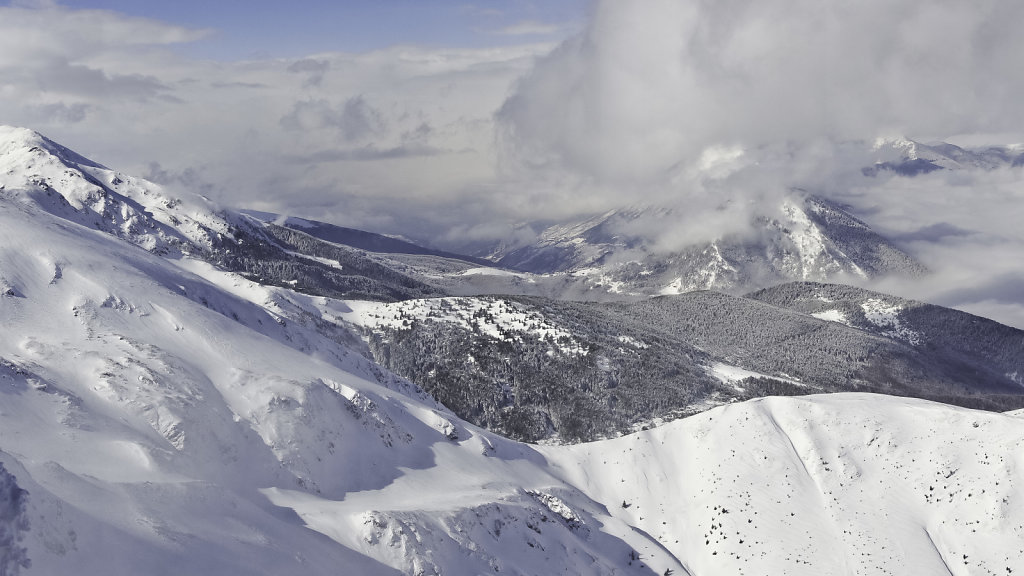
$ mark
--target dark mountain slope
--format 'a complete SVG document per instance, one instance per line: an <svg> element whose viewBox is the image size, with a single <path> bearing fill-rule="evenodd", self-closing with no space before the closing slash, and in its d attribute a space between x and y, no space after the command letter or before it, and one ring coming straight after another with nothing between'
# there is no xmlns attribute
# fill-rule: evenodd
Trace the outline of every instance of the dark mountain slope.
<svg viewBox="0 0 1024 576"><path fill-rule="evenodd" d="M617 434L655 418L669 419L740 399L768 395L847 391L865 391L925 398L990 410L1004 410L1024 406L1024 388L1013 379L1023 372L1019 346L1024 333L995 323L971 325L971 345L960 345L956 337L942 335L942 307L935 307L928 320L914 324L914 332L902 325L846 325L754 299L704 291L627 303L568 302L534 298L452 298L380 304L351 317L368 339L374 360L414 381L465 419L518 439L539 440L548 436L571 442ZM890 302L880 300L871 304L887 311Z"/></svg>
<svg viewBox="0 0 1024 576"><path fill-rule="evenodd" d="M1013 391L1024 387L1024 331L961 311L844 285L797 282L778 286L749 294L748 298L807 314L828 317L864 331L912 343L915 348L925 351L942 370L958 380L969 380L992 389Z"/></svg>
<svg viewBox="0 0 1024 576"><path fill-rule="evenodd" d="M437 256L445 258L459 260L483 266L493 266L493 261L429 248L407 241L371 232L301 218L289 217L282 220L277 214L247 210L241 212L267 223L273 223L279 226L301 232L324 241L375 253Z"/></svg>

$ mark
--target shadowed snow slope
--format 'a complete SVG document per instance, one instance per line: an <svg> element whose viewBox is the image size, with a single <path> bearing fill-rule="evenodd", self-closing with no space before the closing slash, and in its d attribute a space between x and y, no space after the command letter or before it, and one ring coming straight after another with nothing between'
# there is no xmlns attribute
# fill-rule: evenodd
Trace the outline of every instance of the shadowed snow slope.
<svg viewBox="0 0 1024 576"><path fill-rule="evenodd" d="M466 424L413 387L346 349L344 335L281 316L303 297L258 285L176 253L169 260L85 219L86 206L49 210L35 190L0 189L0 540L0 570L6 574L659 574L1007 574L1024 570L1018 551L1024 532L1021 467L1024 463L1024 420L1010 415L977 412L918 401L866 395L774 399L734 404L621 439L571 447L533 447L512 442Z"/></svg>

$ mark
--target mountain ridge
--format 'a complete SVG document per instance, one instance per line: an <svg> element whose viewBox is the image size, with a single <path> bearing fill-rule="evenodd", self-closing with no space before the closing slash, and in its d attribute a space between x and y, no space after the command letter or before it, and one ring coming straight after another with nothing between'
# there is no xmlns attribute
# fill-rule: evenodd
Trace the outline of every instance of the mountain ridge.
<svg viewBox="0 0 1024 576"><path fill-rule="evenodd" d="M795 292L811 299L840 290L866 304L859 322L849 322L834 311L838 295L822 314L775 303L761 292L744 298L707 290L621 303L570 302L534 297L458 297L390 303L346 302L347 309L324 312L353 325L364 337L374 360L420 385L466 420L519 440L578 442L622 434L656 419L671 420L722 404L768 394L808 394L820 392L865 391L920 397L991 410L1004 410L1024 405L1024 389L1019 380L1024 332L989 321L975 323L968 314L839 285L796 283L777 287L773 293ZM960 326L964 326L964 338L945 335L946 330Z"/></svg>
<svg viewBox="0 0 1024 576"><path fill-rule="evenodd" d="M427 256L436 256L449 259L460 260L481 266L492 266L494 262L486 259L429 248L409 241L371 232L308 219L251 210L241 210L242 213L258 219L263 222L297 230L325 241L375 253L400 254Z"/></svg>
<svg viewBox="0 0 1024 576"><path fill-rule="evenodd" d="M679 293L703 288L740 292L781 282L797 280L827 281L846 276L863 279L895 274L917 276L927 272L921 264L835 203L819 196L796 191L796 196L782 202L773 216L757 216L751 223L754 238L724 237L710 242L694 244L674 251L657 250L649 246L650 238L624 235L624 230L645 228L662 229L675 217L673 211L648 209L609 212L601 216L567 225L551 227L541 233L536 243L510 251L498 259L499 265L536 273L569 272L589 273L601 278L615 290L649 295Z"/></svg>

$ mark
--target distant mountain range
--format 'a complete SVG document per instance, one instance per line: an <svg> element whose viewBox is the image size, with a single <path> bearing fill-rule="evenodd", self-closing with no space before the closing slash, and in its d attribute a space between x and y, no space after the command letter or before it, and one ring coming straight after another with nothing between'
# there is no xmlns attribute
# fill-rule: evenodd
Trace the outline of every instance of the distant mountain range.
<svg viewBox="0 0 1024 576"><path fill-rule="evenodd" d="M498 255L499 265L535 273L573 272L597 278L613 292L651 294L675 294L696 290L713 289L737 292L793 280L825 281L845 278L873 278L890 274L919 275L925 271L921 264L838 205L818 196L796 193L779 207L777 217L757 216L750 224L751 233L726 237L671 252L657 251L648 244L655 239L627 235L621 230L665 229L676 216L674 210L643 209L611 212L596 218L546 229L535 243Z"/></svg>
<svg viewBox="0 0 1024 576"><path fill-rule="evenodd" d="M966 149L952 144L940 142L927 145L907 139L894 139L879 142L874 148L877 158L874 164L862 168L862 173L867 176L876 176L883 172L888 171L905 176L914 176L939 170L974 169L992 169L1004 166L1024 166L1024 150L1016 148L990 147L979 149Z"/></svg>
<svg viewBox="0 0 1024 576"><path fill-rule="evenodd" d="M569 273L586 279L593 292L641 295L675 294L694 290L711 289L738 294L788 281L840 282L892 276L921 276L926 268L892 241L880 235L850 211L848 207L810 191L793 190L776 205L762 206L741 233L725 234L713 240L672 248L663 246L658 237L679 224L686 209L653 206L625 208L568 222L540 226L536 240L524 245L500 241L479 251L502 266L532 274ZM889 139L873 143L850 143L842 149L869 179L887 174L910 177L940 170L986 170L1024 164L1024 150L1002 147L967 149L946 143L924 144L906 139Z"/></svg>

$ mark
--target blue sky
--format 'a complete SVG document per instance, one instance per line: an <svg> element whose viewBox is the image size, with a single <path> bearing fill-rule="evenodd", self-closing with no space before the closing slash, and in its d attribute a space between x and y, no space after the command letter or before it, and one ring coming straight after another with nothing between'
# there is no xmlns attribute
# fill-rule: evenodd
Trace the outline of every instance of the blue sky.
<svg viewBox="0 0 1024 576"><path fill-rule="evenodd" d="M363 52L395 45L473 48L519 44L525 41L548 41L562 37L584 24L589 0L525 1L520 0L467 2L463 0L303 0L288 2L264 0L191 0L157 1L119 0L66 0L58 4L74 9L101 9L150 18L194 28L210 29L210 34L203 39L177 48L190 55L223 60L290 57L332 51Z"/></svg>

